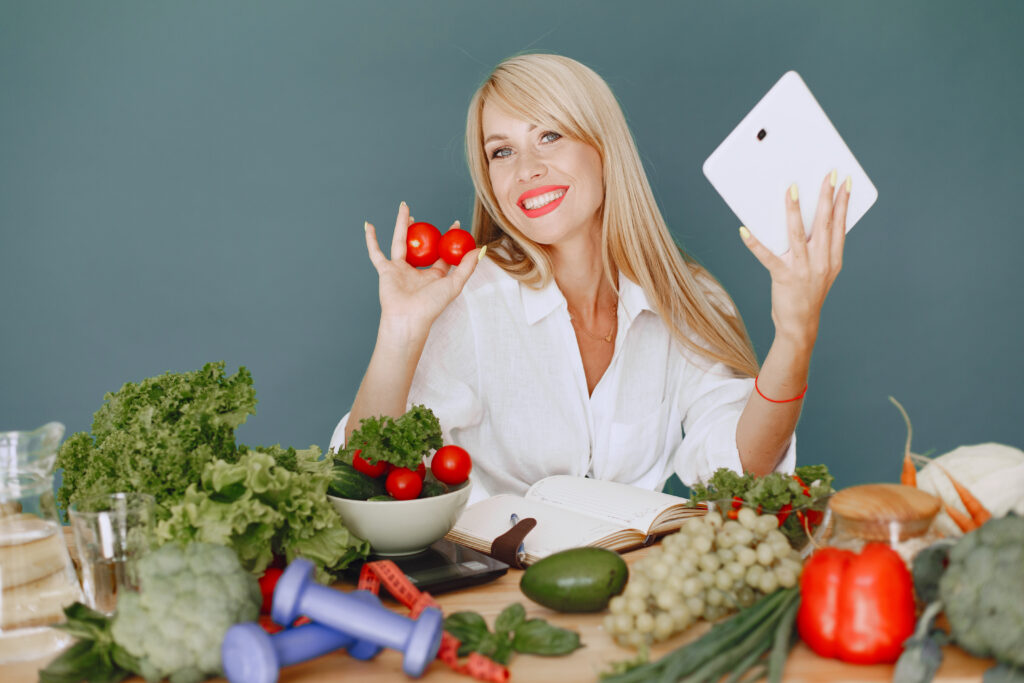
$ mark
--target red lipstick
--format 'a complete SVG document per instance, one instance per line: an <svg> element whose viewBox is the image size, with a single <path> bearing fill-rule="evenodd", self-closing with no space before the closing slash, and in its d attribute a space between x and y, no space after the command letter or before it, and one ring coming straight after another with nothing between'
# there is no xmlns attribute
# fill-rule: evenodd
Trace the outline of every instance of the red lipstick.
<svg viewBox="0 0 1024 683"><path fill-rule="evenodd" d="M569 186L550 185L536 188L524 192L517 200L517 204L526 216L530 218L537 218L553 211L559 206L568 192ZM538 208L532 209L527 209L525 205L526 200L556 191L563 191L561 196Z"/></svg>

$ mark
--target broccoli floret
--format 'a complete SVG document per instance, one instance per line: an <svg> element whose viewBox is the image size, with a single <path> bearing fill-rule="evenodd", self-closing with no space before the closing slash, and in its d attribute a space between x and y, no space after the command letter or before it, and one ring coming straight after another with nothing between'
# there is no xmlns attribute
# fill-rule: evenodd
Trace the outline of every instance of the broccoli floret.
<svg viewBox="0 0 1024 683"><path fill-rule="evenodd" d="M225 546L202 543L192 543L184 547L168 544L144 556L138 563L140 593L126 592L119 596L116 614L111 629L114 641L139 660L141 674L151 682L168 677L172 683L193 683L221 673L220 643L229 627L238 622L257 620L261 599L258 583L252 574L243 569L234 551Z"/></svg>
<svg viewBox="0 0 1024 683"><path fill-rule="evenodd" d="M1024 518L1011 513L1005 517L991 520L978 529L965 535L953 548L949 556L949 566L939 582L939 593L956 642L967 651L979 657L991 657L1014 666L1024 666L1024 602L1019 595L1024 582Z"/></svg>

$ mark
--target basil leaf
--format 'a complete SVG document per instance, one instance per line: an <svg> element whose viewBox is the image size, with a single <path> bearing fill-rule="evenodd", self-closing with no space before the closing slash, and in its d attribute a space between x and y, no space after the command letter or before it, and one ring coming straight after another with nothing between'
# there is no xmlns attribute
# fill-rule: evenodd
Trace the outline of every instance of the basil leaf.
<svg viewBox="0 0 1024 683"><path fill-rule="evenodd" d="M82 621L94 624L101 628L105 628L110 619L104 614L95 610L80 602L76 602L64 608L65 616L70 620Z"/></svg>
<svg viewBox="0 0 1024 683"><path fill-rule="evenodd" d="M511 641L507 635L496 634L488 632L478 643L475 651L503 665L507 663L512 650L512 646Z"/></svg>
<svg viewBox="0 0 1024 683"><path fill-rule="evenodd" d="M502 665L507 665L511 654L513 650L513 643L510 635L506 635L496 634L497 641L497 647L493 655L491 655L491 659Z"/></svg>
<svg viewBox="0 0 1024 683"><path fill-rule="evenodd" d="M109 629L110 619L105 615L92 609L81 603L75 603L63 609L64 613L67 619L65 623L57 624L53 627L69 633L78 639L87 640L101 640L105 632Z"/></svg>
<svg viewBox="0 0 1024 683"><path fill-rule="evenodd" d="M140 659L131 654L121 646L115 643L112 647L110 652L112 660L115 666L125 670L125 678L132 673L143 675Z"/></svg>
<svg viewBox="0 0 1024 683"><path fill-rule="evenodd" d="M40 683L77 683L82 680L91 680L101 675L105 667L101 654L95 647L94 641L88 640L80 640L38 673Z"/></svg>
<svg viewBox="0 0 1024 683"><path fill-rule="evenodd" d="M581 647L578 633L550 625L542 619L531 619L523 623L516 629L513 641L513 647L517 652L548 656L568 654Z"/></svg>
<svg viewBox="0 0 1024 683"><path fill-rule="evenodd" d="M461 645L458 652L460 656L467 652L476 650L478 644L484 636L490 633L483 617L475 612L464 611L453 613L444 619L444 629L460 641Z"/></svg>
<svg viewBox="0 0 1024 683"><path fill-rule="evenodd" d="M520 603L513 603L507 607L500 613L495 622L495 632L499 634L507 634L514 631L525 621L526 615L525 609Z"/></svg>

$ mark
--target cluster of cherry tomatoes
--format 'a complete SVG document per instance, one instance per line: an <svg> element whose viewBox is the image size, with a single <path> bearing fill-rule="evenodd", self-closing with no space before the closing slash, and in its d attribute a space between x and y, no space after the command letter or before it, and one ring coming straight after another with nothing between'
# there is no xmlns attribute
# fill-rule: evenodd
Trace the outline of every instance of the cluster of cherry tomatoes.
<svg viewBox="0 0 1024 683"><path fill-rule="evenodd" d="M397 466L381 461L372 464L361 457L361 451L356 451L353 456L353 466L357 471L374 478L386 476L385 489L389 495L397 500L408 500L417 498L421 493L426 472L426 466L422 461L415 470ZM438 481L452 486L461 484L468 479L472 466L471 458L466 450L456 445L446 445L436 451L431 462L431 472Z"/></svg>
<svg viewBox="0 0 1024 683"><path fill-rule="evenodd" d="M439 258L453 266L458 266L464 255L476 247L475 240L469 232L459 228L452 228L442 235L438 228L427 222L416 222L408 227L406 241L407 250L406 261L414 267L424 267L433 265Z"/></svg>

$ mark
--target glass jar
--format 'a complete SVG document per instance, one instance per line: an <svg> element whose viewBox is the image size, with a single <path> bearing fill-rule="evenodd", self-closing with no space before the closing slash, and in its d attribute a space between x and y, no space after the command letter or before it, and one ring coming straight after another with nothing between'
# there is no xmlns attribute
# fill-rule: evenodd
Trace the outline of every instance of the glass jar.
<svg viewBox="0 0 1024 683"><path fill-rule="evenodd" d="M64 429L63 424L52 422L33 431L0 432L0 591L0 664L39 658L57 651L71 642L73 636L48 626L65 621L62 608L83 598L68 551L56 507L53 489L54 465Z"/></svg>
<svg viewBox="0 0 1024 683"><path fill-rule="evenodd" d="M833 526L826 541L828 545L859 552L867 542L885 542L900 555L910 569L916 553L942 537L932 524L942 504L937 497L914 487L896 484L867 484L844 489L833 495L829 505L832 516Z"/></svg>

